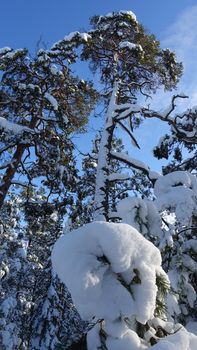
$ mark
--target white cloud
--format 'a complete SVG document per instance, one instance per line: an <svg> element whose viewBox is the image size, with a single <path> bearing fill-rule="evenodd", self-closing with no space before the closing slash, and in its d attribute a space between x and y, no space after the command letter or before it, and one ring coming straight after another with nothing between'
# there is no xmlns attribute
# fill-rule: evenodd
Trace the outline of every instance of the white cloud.
<svg viewBox="0 0 197 350"><path fill-rule="evenodd" d="M191 7L186 9L177 19L175 23L171 25L171 27L165 32L166 36L162 42L163 46L168 46L176 51L178 58L186 61L186 67L188 63L188 57L191 61L195 58L189 55L197 51L196 47L197 33L197 28L196 24L197 18L197 5Z"/></svg>
<svg viewBox="0 0 197 350"><path fill-rule="evenodd" d="M184 72L182 77L178 86L178 92L183 92L187 95L189 95L189 99L180 104L186 107L197 105L197 5L195 5L186 9L183 13L181 13L177 19L165 33L162 41L161 42L162 46L166 48L167 47L174 51L175 51L178 61L182 61L184 68Z"/></svg>

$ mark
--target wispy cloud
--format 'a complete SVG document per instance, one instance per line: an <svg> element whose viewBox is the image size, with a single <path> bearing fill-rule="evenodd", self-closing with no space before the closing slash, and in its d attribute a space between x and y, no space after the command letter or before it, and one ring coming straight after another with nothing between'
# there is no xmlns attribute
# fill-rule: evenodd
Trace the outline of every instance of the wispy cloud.
<svg viewBox="0 0 197 350"><path fill-rule="evenodd" d="M161 43L163 47L167 47L174 51L175 51L178 61L182 61L184 68L184 72L180 82L178 86L178 91L183 92L187 95L189 95L188 101L184 101L181 105L187 107L197 105L197 5L195 5L186 9L176 20L164 34Z"/></svg>
<svg viewBox="0 0 197 350"><path fill-rule="evenodd" d="M190 61L194 59L193 54L197 52L196 42L197 38L197 5L188 8L177 18L176 22L172 24L170 28L166 31L165 36L162 42L164 46L170 46L170 48L175 49L177 56L181 59L185 61L185 67L188 68L188 58Z"/></svg>

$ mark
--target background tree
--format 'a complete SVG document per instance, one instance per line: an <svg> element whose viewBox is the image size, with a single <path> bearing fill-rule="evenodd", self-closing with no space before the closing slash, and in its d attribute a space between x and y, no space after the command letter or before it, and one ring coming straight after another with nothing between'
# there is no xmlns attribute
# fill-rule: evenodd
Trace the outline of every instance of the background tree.
<svg viewBox="0 0 197 350"><path fill-rule="evenodd" d="M26 186L32 185L33 180L38 177L43 179L43 183L48 190L49 195L60 195L65 187L65 182L70 188L74 182L76 169L73 160L73 144L71 138L73 132L81 130L86 121L96 97L95 93L91 86L77 77L73 77L69 64L77 58L70 48L64 51L61 56L54 51L48 51L40 50L35 58L30 59L27 50L13 50L8 47L0 50L0 67L2 71L0 93L1 102L0 107L1 116L0 121L1 136L0 141L1 146L0 150L2 178L0 188L0 205L1 207L11 185L16 182L21 185ZM67 172L74 175L71 183L68 178Z"/></svg>
<svg viewBox="0 0 197 350"><path fill-rule="evenodd" d="M197 182L196 177L187 172L181 171L175 171L164 176L160 176L157 180L154 187L154 193L157 199L153 201L133 197L129 197L119 202L117 210L118 216L122 218L122 222L129 224L137 229L160 249L162 257L162 265L169 277L171 284L171 293L168 297L168 315L171 319L186 325L188 321L196 321L196 298L197 294L196 285L196 266L197 262L196 235L196 227L192 226L193 222L193 217L196 216L197 206Z"/></svg>
<svg viewBox="0 0 197 350"><path fill-rule="evenodd" d="M0 127L1 131L0 140L1 179L0 190L0 200L2 227L1 237L3 249L1 256L3 292L1 290L1 321L2 337L0 343L4 349L41 348L52 349L61 341L62 337L69 343L79 335L83 326L75 309L69 302L69 293L65 296L62 287L52 275L50 259L51 247L62 231L63 221L63 216L72 204L75 197L75 189L78 175L74 155L73 132L83 132L91 109L96 99L96 94L91 85L72 74L70 64L75 62L77 57L71 48L66 49L60 54L53 51L40 50L34 59L29 57L27 50L13 50L9 48L2 48L0 52L1 83L0 92ZM74 330L74 326L67 329L68 325L63 319L70 319L78 330ZM56 321L59 314L60 322ZM56 306L56 315L54 310Z"/></svg>
<svg viewBox="0 0 197 350"><path fill-rule="evenodd" d="M27 317L31 303L28 292L29 284L27 273L30 269L30 267L26 258L26 235L25 230L22 226L23 209L21 197L16 196L10 196L10 200L6 202L1 210L0 218L1 222L1 229L0 240L1 244L0 263L1 268L0 271L1 278L0 299L1 310L0 315L0 326L1 332L0 342L2 349L17 349L20 345L25 344L23 331L25 333Z"/></svg>

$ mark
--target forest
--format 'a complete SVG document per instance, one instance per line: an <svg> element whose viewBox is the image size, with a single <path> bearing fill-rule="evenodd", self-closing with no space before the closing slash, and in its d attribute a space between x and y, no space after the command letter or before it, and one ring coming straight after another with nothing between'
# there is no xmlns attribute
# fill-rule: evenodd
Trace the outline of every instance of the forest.
<svg viewBox="0 0 197 350"><path fill-rule="evenodd" d="M155 35L148 33L132 11L120 11L101 16L93 16L90 20L90 29L86 32L72 32L48 48L40 48L33 57L26 49L15 49L4 47L0 49L0 242L0 349L5 350L140 350L144 349L167 350L195 350L197 346L197 275L197 147L197 106L184 110L177 109L179 102L189 97L176 89L183 71L184 63L177 61L176 54L167 48L162 48ZM152 129L157 120L166 131L151 151L156 159L165 161L160 172L152 170L150 165L135 157L135 150L141 149L141 140L136 136L137 132L145 124ZM162 112L151 107L150 102L156 98L156 93L160 88L173 94L167 106L163 106ZM85 154L78 139L88 137L88 124L90 120L99 126L93 138L91 147ZM80 71L75 73L79 64L87 74L87 79L80 77Z"/></svg>

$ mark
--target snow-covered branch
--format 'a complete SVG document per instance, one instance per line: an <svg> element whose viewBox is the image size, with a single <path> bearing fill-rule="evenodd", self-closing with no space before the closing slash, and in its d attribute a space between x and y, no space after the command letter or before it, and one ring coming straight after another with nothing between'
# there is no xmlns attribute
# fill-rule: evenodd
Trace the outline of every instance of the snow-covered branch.
<svg viewBox="0 0 197 350"><path fill-rule="evenodd" d="M114 159L121 161L134 168L141 171L147 175L148 177L149 175L150 168L144 163L143 162L131 157L125 153L119 152L115 152L111 151L110 154L110 156Z"/></svg>
<svg viewBox="0 0 197 350"><path fill-rule="evenodd" d="M141 350L140 339L135 331L130 329L124 319L128 319L128 324L137 321L144 325L148 320L153 318L156 305L157 287L155 282L157 274L162 275L168 284L168 281L165 274L161 267L161 259L159 251L155 246L148 241L136 230L130 226L125 224L118 224L102 222L94 222L78 229L69 234L60 237L56 243L52 253L52 262L55 271L71 292L73 300L81 316L85 320L96 319L102 319L105 321L103 326L107 337L106 341L107 349L122 349L126 340L130 346L125 349L133 348L133 344L138 343ZM100 342L99 331L99 326L95 327L94 345ZM88 336L88 349L93 349L90 344L93 335L91 330ZM113 348L112 343L118 346Z"/></svg>
<svg viewBox="0 0 197 350"><path fill-rule="evenodd" d="M144 108L142 109L142 113L145 118L157 118L168 123L171 127L173 132L176 134L177 138L179 138L187 143L193 144L197 144L197 130L195 122L196 118L196 112L194 113L193 109L187 111L180 115L179 114L174 117L171 116L171 113L175 110L176 106L175 101L179 98L188 98L188 96L186 96L182 94L183 95L177 95L173 96L172 100L168 108L162 113L161 112L148 109ZM189 119L190 114L192 114L192 120L189 125L188 119Z"/></svg>
<svg viewBox="0 0 197 350"><path fill-rule="evenodd" d="M115 110L115 120L117 121L122 120L128 118L128 116L134 113L141 113L143 109L142 106L135 104L124 104L122 105L116 105ZM120 111L123 110L122 112Z"/></svg>
<svg viewBox="0 0 197 350"><path fill-rule="evenodd" d="M19 134L20 134L26 131L27 132L33 132L33 130L25 126L23 126L19 124L12 122L9 121L2 117L0 117L0 128L4 129L8 132L10 132L16 135Z"/></svg>
<svg viewBox="0 0 197 350"><path fill-rule="evenodd" d="M113 173L111 174L107 177L108 181L124 181L129 179L130 177L130 175L128 174L117 173Z"/></svg>

